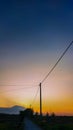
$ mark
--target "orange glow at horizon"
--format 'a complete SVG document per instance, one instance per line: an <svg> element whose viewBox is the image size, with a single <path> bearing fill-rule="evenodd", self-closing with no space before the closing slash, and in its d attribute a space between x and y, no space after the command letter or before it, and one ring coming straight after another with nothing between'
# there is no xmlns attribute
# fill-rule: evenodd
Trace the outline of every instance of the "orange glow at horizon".
<svg viewBox="0 0 73 130"><path fill-rule="evenodd" d="M42 110L45 115L47 112L50 114L53 112L57 115L73 115L73 99L69 98L71 99L65 98L67 99L57 100L59 101L55 101L51 100L53 101L46 99L48 100L44 100L42 104ZM0 108L1 106L6 107L10 107L14 105L20 105L27 108L31 106L29 105L31 105L30 102L32 100L25 101L27 102L21 101L17 101L9 99L4 97L3 99L2 97L2 102L0 99ZM39 112L39 99L37 99L37 101L33 104L34 105L30 107L32 108L34 108L32 109L36 112Z"/></svg>

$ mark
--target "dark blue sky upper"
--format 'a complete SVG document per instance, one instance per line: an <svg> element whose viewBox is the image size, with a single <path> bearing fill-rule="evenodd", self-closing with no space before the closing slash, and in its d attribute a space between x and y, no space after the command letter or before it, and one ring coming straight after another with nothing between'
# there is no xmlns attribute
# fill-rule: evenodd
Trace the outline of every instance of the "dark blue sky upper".
<svg viewBox="0 0 73 130"><path fill-rule="evenodd" d="M60 46L68 41L71 41L73 36L73 1L71 0L4 0L0 1L0 49L2 53L2 50L11 50L15 51L20 50L20 52L25 50L25 54L27 50L29 53L30 51L34 52L35 51L41 51L48 49L48 50L55 49L56 46Z"/></svg>

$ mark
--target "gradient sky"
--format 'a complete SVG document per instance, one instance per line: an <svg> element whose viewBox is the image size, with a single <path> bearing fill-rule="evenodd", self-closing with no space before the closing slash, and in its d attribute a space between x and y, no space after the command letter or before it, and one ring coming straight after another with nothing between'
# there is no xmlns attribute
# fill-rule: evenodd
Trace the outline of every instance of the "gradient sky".
<svg viewBox="0 0 73 130"><path fill-rule="evenodd" d="M28 107L29 107L33 100L37 90L37 86L55 63L65 49L68 45L73 39L73 1L71 0L4 0L0 1L0 92L0 107L6 107L14 105L22 105ZM53 72L43 84L42 92L43 98L43 112L54 112L58 114L60 114L73 115L73 46L71 46L71 47L66 54L62 60ZM37 96L37 97L33 106L32 107L36 110L34 111L39 111L39 92ZM24 87L32 87L34 88L24 89L20 89ZM13 89L19 89L14 91ZM16 85L17 86L12 86L12 85Z"/></svg>

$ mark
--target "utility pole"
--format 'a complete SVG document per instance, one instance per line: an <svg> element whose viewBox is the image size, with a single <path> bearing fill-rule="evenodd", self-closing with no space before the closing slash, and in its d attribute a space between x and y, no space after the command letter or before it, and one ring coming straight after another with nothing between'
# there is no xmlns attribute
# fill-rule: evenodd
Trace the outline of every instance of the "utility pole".
<svg viewBox="0 0 73 130"><path fill-rule="evenodd" d="M30 105L30 110L31 108L31 103Z"/></svg>
<svg viewBox="0 0 73 130"><path fill-rule="evenodd" d="M40 116L42 116L42 96L41 87L41 83L39 84L40 88Z"/></svg>

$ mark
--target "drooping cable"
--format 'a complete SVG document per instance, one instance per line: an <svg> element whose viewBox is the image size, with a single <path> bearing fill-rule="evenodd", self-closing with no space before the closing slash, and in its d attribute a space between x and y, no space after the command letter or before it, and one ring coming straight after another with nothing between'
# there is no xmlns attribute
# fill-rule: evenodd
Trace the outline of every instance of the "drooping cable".
<svg viewBox="0 0 73 130"><path fill-rule="evenodd" d="M73 41L72 41L65 50L57 61L51 69L44 78L41 82L41 84L45 81L52 72L56 67L61 60L68 50L73 43Z"/></svg>

